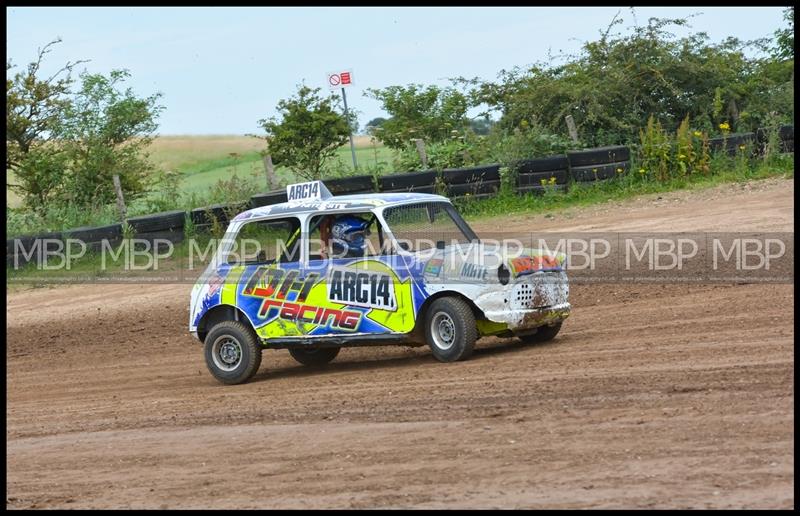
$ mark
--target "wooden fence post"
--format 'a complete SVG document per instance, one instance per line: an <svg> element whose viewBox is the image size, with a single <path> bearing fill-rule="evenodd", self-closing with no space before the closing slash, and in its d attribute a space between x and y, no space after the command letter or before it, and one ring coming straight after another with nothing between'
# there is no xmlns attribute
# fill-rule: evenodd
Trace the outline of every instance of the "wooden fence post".
<svg viewBox="0 0 800 516"><path fill-rule="evenodd" d="M270 155L263 155L263 161L266 173L266 182L268 190L273 190L277 188L277 183L275 175L274 166Z"/></svg>
<svg viewBox="0 0 800 516"><path fill-rule="evenodd" d="M573 117L570 115L566 115L565 119L567 124L570 136L575 143L578 143L578 135L576 126Z"/></svg>
<svg viewBox="0 0 800 516"><path fill-rule="evenodd" d="M417 150L420 156L424 169L428 169L428 161L425 146L424 140L420 138L411 140L415 142Z"/></svg>
<svg viewBox="0 0 800 516"><path fill-rule="evenodd" d="M121 222L125 222L127 218L126 208L120 181L119 175L115 174L113 176L113 181L116 193L117 200L117 206L120 216Z"/></svg>

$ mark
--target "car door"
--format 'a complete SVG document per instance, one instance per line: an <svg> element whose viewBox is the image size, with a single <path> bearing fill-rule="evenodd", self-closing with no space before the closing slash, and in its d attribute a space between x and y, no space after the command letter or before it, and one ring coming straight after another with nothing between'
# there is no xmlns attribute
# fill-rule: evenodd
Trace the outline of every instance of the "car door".
<svg viewBox="0 0 800 516"><path fill-rule="evenodd" d="M359 217L368 222L369 233L362 254L332 255L331 236L326 230L326 225L336 220L336 215L326 214L310 217L308 223L308 238L305 243L308 247L308 260L304 268L304 277L314 276L318 284L310 291L306 302L322 309L315 311L309 309L308 314L315 314L314 326L308 334L316 336L358 334L394 334L410 332L414 326L415 305L412 295L412 282L401 258L393 254L383 247L383 230L378 219L370 212L346 214Z"/></svg>

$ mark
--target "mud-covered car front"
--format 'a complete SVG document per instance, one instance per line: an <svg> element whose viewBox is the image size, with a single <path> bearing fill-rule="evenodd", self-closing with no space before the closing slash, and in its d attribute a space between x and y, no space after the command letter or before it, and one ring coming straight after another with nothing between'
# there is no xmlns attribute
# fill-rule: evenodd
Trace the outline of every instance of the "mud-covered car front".
<svg viewBox="0 0 800 516"><path fill-rule="evenodd" d="M475 243L468 246L454 246L438 251L425 262L424 274L426 289L432 293L444 290L454 291L466 296L480 311L486 320L480 322L481 333L485 335L511 332L518 335L534 332L538 327L560 323L570 315L571 307L568 301L569 288L564 255L535 249L522 249L515 252L504 251L499 247L486 246L480 243Z"/></svg>

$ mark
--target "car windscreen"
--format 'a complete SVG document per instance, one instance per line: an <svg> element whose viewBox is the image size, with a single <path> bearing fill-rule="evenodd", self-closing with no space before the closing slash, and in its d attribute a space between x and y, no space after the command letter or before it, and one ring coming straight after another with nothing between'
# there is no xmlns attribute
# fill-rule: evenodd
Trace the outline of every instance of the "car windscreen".
<svg viewBox="0 0 800 516"><path fill-rule="evenodd" d="M423 251L436 247L467 243L477 240L476 235L451 204L444 202L422 202L387 208L383 213L384 218L390 230L402 248L410 252Z"/></svg>

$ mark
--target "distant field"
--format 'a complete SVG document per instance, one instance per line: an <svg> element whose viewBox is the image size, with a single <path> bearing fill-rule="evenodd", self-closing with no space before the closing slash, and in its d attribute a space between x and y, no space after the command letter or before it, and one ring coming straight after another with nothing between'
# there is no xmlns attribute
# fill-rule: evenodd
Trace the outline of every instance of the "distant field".
<svg viewBox="0 0 800 516"><path fill-rule="evenodd" d="M153 143L151 154L152 161L166 170L176 170L184 176L182 190L187 193L198 193L210 188L221 179L228 179L235 174L241 178L248 177L266 186L266 175L260 151L263 147L263 142L254 138L239 136L171 136L160 138ZM390 170L393 155L391 150L379 144L373 146L369 137L359 136L354 138L356 157L359 167L373 169L378 165L384 170ZM338 154L327 164L330 169L352 171L352 158L349 143L336 150ZM291 171L284 167L278 166L275 173L282 182L290 182L296 179Z"/></svg>
<svg viewBox="0 0 800 516"><path fill-rule="evenodd" d="M235 174L241 178L250 178L266 187L266 176L260 151L264 149L265 142L256 138L242 135L171 135L157 137L149 148L151 161L161 170L179 172L183 177L180 190L185 193L201 193L208 190L221 179L228 179ZM369 136L355 136L354 141L356 149L356 158L360 168L373 170L377 167L385 171L390 171L394 152L378 143L373 143ZM337 150L337 155L328 165L331 170L353 170L349 142ZM276 174L281 182L289 182L294 180L293 173L284 167L276 167ZM18 207L21 203L19 196L7 188L7 204L12 207ZM14 182L13 174L9 174L9 182Z"/></svg>

